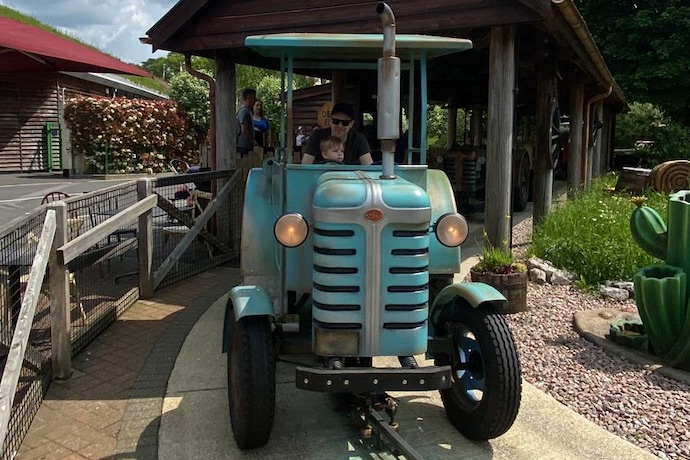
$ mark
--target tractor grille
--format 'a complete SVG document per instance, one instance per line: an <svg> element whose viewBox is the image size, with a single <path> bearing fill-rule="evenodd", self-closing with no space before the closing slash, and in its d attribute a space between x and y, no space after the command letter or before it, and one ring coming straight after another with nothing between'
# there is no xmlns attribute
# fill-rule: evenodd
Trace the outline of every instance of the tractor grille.
<svg viewBox="0 0 690 460"><path fill-rule="evenodd" d="M358 225L353 225L317 222L314 231L313 300L315 326L323 330L355 330L361 333L359 355L405 355L421 352L426 345L426 323L428 316L428 296L429 238L428 225L422 224L390 223L377 234Z"/></svg>

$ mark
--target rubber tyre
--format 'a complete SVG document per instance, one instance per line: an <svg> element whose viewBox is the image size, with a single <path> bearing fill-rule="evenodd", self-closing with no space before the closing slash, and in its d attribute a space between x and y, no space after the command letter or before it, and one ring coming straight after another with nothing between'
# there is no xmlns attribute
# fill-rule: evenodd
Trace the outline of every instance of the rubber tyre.
<svg viewBox="0 0 690 460"><path fill-rule="evenodd" d="M453 348L453 356L437 355L436 365L452 365L452 385L450 389L440 391L442 399L448 418L460 433L471 440L486 440L495 438L506 432L512 425L519 411L521 395L521 376L520 365L513 339L505 319L493 308L474 308L461 299L457 299L459 303L454 320L445 324L440 332L450 338Z"/></svg>
<svg viewBox="0 0 690 460"><path fill-rule="evenodd" d="M236 322L232 310L228 316L230 331L230 344L227 356L228 395L231 425L236 443L240 449L247 450L265 445L269 440L274 420L275 410L275 381L276 363L271 330L268 317L245 317Z"/></svg>
<svg viewBox="0 0 690 460"><path fill-rule="evenodd" d="M518 154L515 160L513 174L513 211L520 212L525 210L529 201L530 189L530 165L529 156L526 151Z"/></svg>

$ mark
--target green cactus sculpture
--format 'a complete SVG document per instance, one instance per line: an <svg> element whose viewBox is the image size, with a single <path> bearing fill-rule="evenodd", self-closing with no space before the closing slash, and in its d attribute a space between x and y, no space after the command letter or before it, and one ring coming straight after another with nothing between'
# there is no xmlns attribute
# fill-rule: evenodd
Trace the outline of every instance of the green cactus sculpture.
<svg viewBox="0 0 690 460"><path fill-rule="evenodd" d="M686 280L687 275L690 271L690 189L670 195L668 210L668 226L654 209L644 206L642 198L636 201L637 207L631 215L630 226L633 237L637 244L651 255L665 261L668 265L655 265L642 268L634 277L634 287L637 306L655 354L673 366L690 369L690 303L688 299L690 295Z"/></svg>

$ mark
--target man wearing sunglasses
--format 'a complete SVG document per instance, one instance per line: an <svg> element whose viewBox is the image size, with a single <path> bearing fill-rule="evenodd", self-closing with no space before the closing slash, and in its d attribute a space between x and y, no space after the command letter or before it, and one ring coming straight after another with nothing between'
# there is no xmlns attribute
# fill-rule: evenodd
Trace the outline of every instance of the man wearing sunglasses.
<svg viewBox="0 0 690 460"><path fill-rule="evenodd" d="M352 105L345 103L336 103L331 111L331 124L330 128L320 129L312 134L307 141L306 148L303 147L304 152L301 163L304 164L311 164L315 162L323 162L320 151L320 143L323 138L330 136L335 136L339 138L343 141L345 146L343 163L348 164L357 164L368 165L373 163L371 155L371 149L366 138L362 133L352 130L354 122L354 109Z"/></svg>

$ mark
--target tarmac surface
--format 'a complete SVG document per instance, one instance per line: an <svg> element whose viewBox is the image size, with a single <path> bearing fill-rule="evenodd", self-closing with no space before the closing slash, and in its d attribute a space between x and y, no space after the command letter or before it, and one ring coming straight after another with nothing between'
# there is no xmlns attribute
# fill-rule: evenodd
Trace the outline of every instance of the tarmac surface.
<svg viewBox="0 0 690 460"><path fill-rule="evenodd" d="M218 267L157 291L154 299L138 301L73 360L74 375L68 380L53 382L15 458L22 460L45 459L294 459L398 459L362 438L342 413L334 412L334 401L329 395L295 389L294 363L278 362L276 417L271 439L267 446L250 452L240 452L233 441L228 412L225 355L221 353L223 315L227 292L242 280L238 269ZM657 457L604 430L524 381L520 413L512 428L500 438L486 442L470 441L462 437L448 422L437 392L391 393L401 401L398 414L401 436L427 459L447 458L524 460L547 459L653 459ZM477 260L482 241L483 215L477 214L470 217L470 235L463 247L462 272L455 277L460 282ZM592 318L576 318L576 328L587 338L607 347L610 342L603 340L601 322L604 315ZM531 215L531 204L526 211L513 216L514 225Z"/></svg>
<svg viewBox="0 0 690 460"><path fill-rule="evenodd" d="M238 450L232 438L228 414L225 357L221 352L221 334L226 292L241 280L238 269L219 267L158 291L154 299L137 302L73 361L75 372L69 380L51 384L43 404L35 418L16 458L21 459L259 459L329 459L398 458L359 438L359 433L342 414L333 411L334 401L327 395L297 390L294 384L294 363L280 362L278 366L276 419L271 440L266 447L245 453ZM446 418L437 392L392 393L401 400L399 414L401 435L427 459L465 458L474 459L651 459L656 457L595 425L524 381L521 410L513 427L503 436L487 442L469 441L456 432Z"/></svg>

